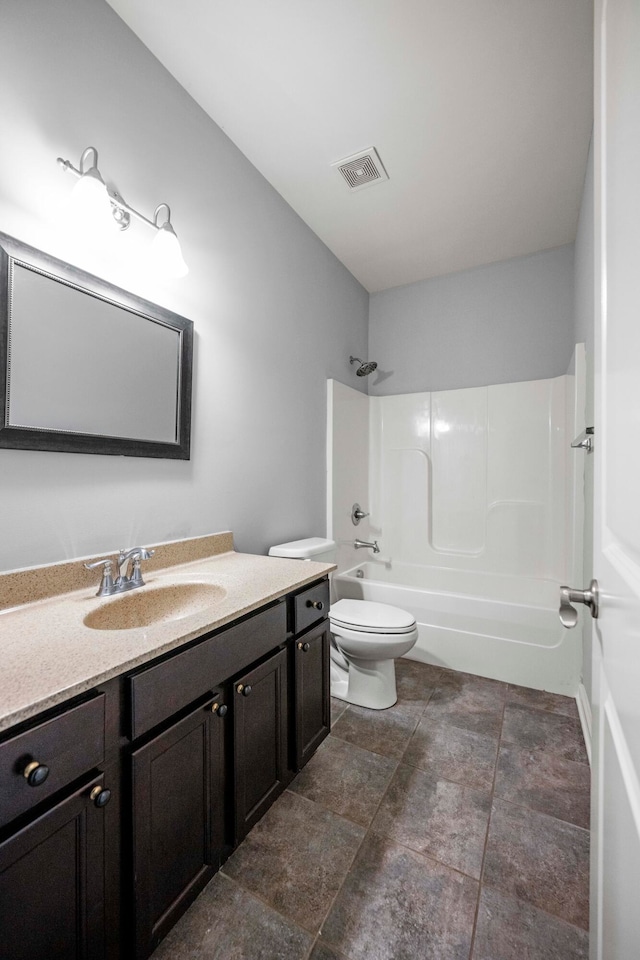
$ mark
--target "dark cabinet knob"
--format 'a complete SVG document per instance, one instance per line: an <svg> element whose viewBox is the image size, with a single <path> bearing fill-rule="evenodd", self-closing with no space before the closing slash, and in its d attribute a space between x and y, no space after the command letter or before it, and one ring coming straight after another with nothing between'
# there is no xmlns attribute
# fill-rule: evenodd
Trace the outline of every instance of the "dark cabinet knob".
<svg viewBox="0 0 640 960"><path fill-rule="evenodd" d="M237 693L241 694L247 698L251 693L252 689L251 685L238 684L236 688Z"/></svg>
<svg viewBox="0 0 640 960"><path fill-rule="evenodd" d="M323 601L313 600L306 600L306 606L321 611L324 607Z"/></svg>
<svg viewBox="0 0 640 960"><path fill-rule="evenodd" d="M220 717L224 717L227 713L228 709L227 705L214 702L211 707L211 711L215 713Z"/></svg>
<svg viewBox="0 0 640 960"><path fill-rule="evenodd" d="M300 650L305 653L309 651L310 647L310 646L309 642L298 642L297 646L299 650Z"/></svg>
<svg viewBox="0 0 640 960"><path fill-rule="evenodd" d="M32 761L24 769L23 774L29 786L36 787L45 782L49 775L49 767L36 761Z"/></svg>
<svg viewBox="0 0 640 960"><path fill-rule="evenodd" d="M99 786L95 786L90 793L90 798L96 807L101 808L105 806L109 801L111 797L111 792L108 788L103 788Z"/></svg>

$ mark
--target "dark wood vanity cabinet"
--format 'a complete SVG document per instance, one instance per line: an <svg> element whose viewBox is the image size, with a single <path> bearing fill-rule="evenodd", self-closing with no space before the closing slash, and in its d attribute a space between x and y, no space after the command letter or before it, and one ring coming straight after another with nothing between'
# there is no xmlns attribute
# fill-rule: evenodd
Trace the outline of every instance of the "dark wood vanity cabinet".
<svg viewBox="0 0 640 960"><path fill-rule="evenodd" d="M114 768L107 754L107 741L113 729L104 693L93 693L7 732L0 739L0 959L5 960L98 960L108 958L107 914L118 922L117 892L112 881L120 869L112 853L119 845L119 761Z"/></svg>
<svg viewBox="0 0 640 960"><path fill-rule="evenodd" d="M104 777L100 775L85 783L0 843L0 958L6 960L101 960L105 957L105 808L96 806L90 795L95 790L104 789Z"/></svg>
<svg viewBox="0 0 640 960"><path fill-rule="evenodd" d="M265 662L238 678L233 685L234 780L235 838L238 842L262 816L287 783L289 776L287 757L288 732L287 687L287 649L282 649L268 658Z"/></svg>
<svg viewBox="0 0 640 960"><path fill-rule="evenodd" d="M226 761L225 740L227 708L221 691L216 691L207 703L200 706L132 753L133 862L135 900L136 956L145 957L159 942L221 864L227 838L226 799Z"/></svg>
<svg viewBox="0 0 640 960"><path fill-rule="evenodd" d="M323 579L100 687L0 737L0 960L145 960L218 868L310 757L329 731L330 704L329 683L328 581ZM29 764L49 767L43 782L32 789L25 775Z"/></svg>
<svg viewBox="0 0 640 960"><path fill-rule="evenodd" d="M320 624L294 639L295 685L295 699L294 703L295 719L294 731L295 739L295 761L297 771L304 766L330 731L330 668L329 653L330 635L327 621L323 620Z"/></svg>

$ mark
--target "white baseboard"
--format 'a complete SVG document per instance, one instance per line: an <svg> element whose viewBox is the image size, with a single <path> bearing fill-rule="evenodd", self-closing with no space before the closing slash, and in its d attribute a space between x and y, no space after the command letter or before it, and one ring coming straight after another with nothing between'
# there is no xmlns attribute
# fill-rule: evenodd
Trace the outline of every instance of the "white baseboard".
<svg viewBox="0 0 640 960"><path fill-rule="evenodd" d="M580 682L576 700L583 734L590 765L591 763L592 718L591 706L586 689Z"/></svg>

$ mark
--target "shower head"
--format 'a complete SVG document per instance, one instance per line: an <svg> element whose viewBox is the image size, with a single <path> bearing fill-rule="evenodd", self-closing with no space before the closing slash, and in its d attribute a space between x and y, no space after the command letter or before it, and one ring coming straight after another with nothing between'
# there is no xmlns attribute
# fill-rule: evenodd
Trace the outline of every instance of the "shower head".
<svg viewBox="0 0 640 960"><path fill-rule="evenodd" d="M357 361L360 365L356 371L356 375L360 377L368 376L370 374L377 368L377 362L369 361L364 362L359 358L350 356L350 365Z"/></svg>

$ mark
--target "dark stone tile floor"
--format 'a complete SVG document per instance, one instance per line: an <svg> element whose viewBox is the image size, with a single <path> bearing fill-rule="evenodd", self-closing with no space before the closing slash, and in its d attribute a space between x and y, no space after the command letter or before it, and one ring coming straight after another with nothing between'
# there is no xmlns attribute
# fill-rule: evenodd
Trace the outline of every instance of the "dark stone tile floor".
<svg viewBox="0 0 640 960"><path fill-rule="evenodd" d="M333 731L311 761L253 830L152 956L157 960L466 960L588 960L589 768L574 700L405 660L397 664L398 703L388 710L375 712L333 701Z"/></svg>

